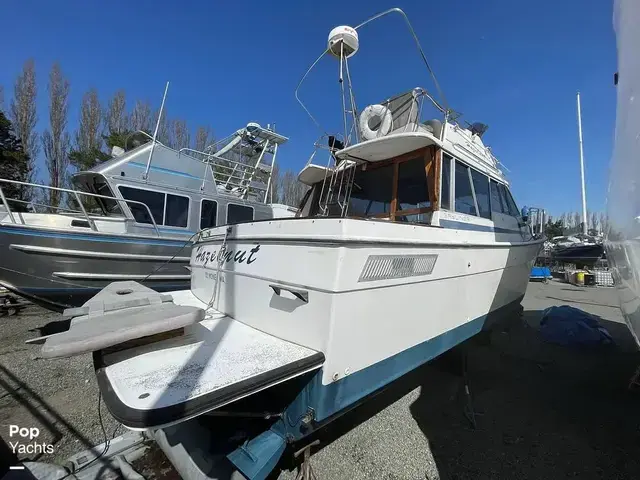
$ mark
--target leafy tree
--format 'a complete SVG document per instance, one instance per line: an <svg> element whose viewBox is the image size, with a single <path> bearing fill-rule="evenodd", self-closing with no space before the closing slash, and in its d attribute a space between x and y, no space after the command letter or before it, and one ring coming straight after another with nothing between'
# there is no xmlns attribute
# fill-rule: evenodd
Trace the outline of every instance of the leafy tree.
<svg viewBox="0 0 640 480"><path fill-rule="evenodd" d="M149 137L143 134L127 130L126 131L116 132L112 132L108 135L103 135L103 139L110 153L114 146L119 147L126 151L133 149L150 141L151 141ZM110 158L109 154L106 158Z"/></svg>
<svg viewBox="0 0 640 480"><path fill-rule="evenodd" d="M97 147L93 147L83 150L75 149L70 151L69 158L70 163L76 167L80 171L87 170L104 161L108 160L110 156Z"/></svg>
<svg viewBox="0 0 640 480"><path fill-rule="evenodd" d="M552 239L553 237L560 236L564 235L564 229L563 225L562 220L558 220L554 222L550 219L545 227L545 233L548 239Z"/></svg>
<svg viewBox="0 0 640 480"><path fill-rule="evenodd" d="M16 135L12 124L7 118L1 110L0 113L0 178L17 181L27 182L30 174L31 163L28 156L24 151L22 144ZM0 186L7 200L11 199L25 202L28 201L28 191L26 187L13 184L1 183ZM11 207L17 210L25 210L25 204L18 202L9 202Z"/></svg>

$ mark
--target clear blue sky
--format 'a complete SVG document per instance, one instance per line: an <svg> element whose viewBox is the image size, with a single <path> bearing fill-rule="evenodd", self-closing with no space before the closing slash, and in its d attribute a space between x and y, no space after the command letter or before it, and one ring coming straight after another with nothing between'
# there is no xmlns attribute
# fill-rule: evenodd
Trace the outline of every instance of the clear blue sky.
<svg viewBox="0 0 640 480"><path fill-rule="evenodd" d="M325 47L328 33L336 25L358 23L378 12L394 6L402 7L410 18L451 105L469 121L481 121L491 126L484 138L508 169L514 195L519 204L546 206L553 214L580 209L579 173L575 93L580 89L582 98L588 209L603 211L614 127L616 54L611 1L560 0L518 1L509 0L384 2L379 0L339 2L254 1L228 2L194 0L189 2L125 1L98 2L70 0L60 2L10 0L3 5L4 44L0 82L5 88L5 106L10 102L15 77L28 57L35 58L40 93L38 101L39 130L48 122L46 83L51 64L57 59L71 84L70 131L75 129L81 96L88 88L96 87L104 103L117 89L124 88L130 106L136 98L149 100L156 109L160 102L165 80L171 82L167 106L169 116L184 118L192 130L199 124L210 124L219 138L251 121L276 123L278 131L291 139L278 156L282 166L298 171L305 163L319 132L295 101L294 90L304 71ZM400 17L390 17L360 32L361 51L351 61L359 108L419 85L434 90ZM340 127L337 69L328 59L301 92L317 115L328 121L328 127Z"/></svg>

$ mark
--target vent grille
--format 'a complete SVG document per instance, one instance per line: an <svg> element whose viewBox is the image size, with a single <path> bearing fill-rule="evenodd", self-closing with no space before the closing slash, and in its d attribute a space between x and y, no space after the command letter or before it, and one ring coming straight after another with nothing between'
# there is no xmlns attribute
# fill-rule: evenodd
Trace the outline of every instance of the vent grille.
<svg viewBox="0 0 640 480"><path fill-rule="evenodd" d="M367 259L358 281L362 282L393 279L427 275L431 274L434 268L438 255L434 254L424 254L422 255L370 255Z"/></svg>

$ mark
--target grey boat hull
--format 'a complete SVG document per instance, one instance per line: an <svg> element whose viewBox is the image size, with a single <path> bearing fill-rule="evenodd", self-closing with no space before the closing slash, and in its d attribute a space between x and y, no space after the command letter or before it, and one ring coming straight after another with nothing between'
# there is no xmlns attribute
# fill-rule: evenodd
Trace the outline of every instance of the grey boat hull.
<svg viewBox="0 0 640 480"><path fill-rule="evenodd" d="M190 285L189 259L191 247L190 239L163 238L99 233L89 230L81 232L36 228L23 225L0 225L0 283L9 290L50 310L61 311L67 308L80 306L112 281L135 280L157 291L187 290Z"/></svg>

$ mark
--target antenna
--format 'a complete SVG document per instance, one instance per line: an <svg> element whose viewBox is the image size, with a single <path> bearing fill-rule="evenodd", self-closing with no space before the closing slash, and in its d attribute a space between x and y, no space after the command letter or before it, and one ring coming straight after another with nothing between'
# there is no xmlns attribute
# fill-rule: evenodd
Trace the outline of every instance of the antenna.
<svg viewBox="0 0 640 480"><path fill-rule="evenodd" d="M355 27L343 26L337 27L330 31L328 46L311 65L300 80L295 90L295 98L313 122L327 137L329 135L301 100L299 95L299 91L302 85L311 72L326 54L330 54L340 60L340 77L339 81L341 85L345 127L345 146L349 143L346 118L347 114L351 113L354 119L353 126L357 126L357 110L350 76L348 59L356 53L359 47L358 30L369 23L395 12L402 16L415 43L421 58L431 77L440 98L440 102L435 100L431 95L426 95L436 107L445 114L445 119L454 114L449 108L444 94L428 61L417 36L406 14L400 8L392 8L373 16ZM345 97L343 77L343 68L346 73L349 92L349 110L347 110L347 101ZM358 141L358 129L355 128L356 141Z"/></svg>
<svg viewBox="0 0 640 480"><path fill-rule="evenodd" d="M155 147L157 135L162 116L165 102L169 86L169 82L167 81L162 101L157 121L152 139L152 144L150 152L145 171L143 175L143 179L147 180L152 157Z"/></svg>
<svg viewBox="0 0 640 480"><path fill-rule="evenodd" d="M327 52L340 60L339 82L341 90L341 95L343 115L344 133L344 141L348 141L349 132L347 118L348 111L345 95L343 69L345 69L347 74L349 96L349 104L353 118L353 124L356 120L355 103L348 66L348 59L356 53L359 47L359 39L356 30L348 26L340 26L333 29L329 34Z"/></svg>

